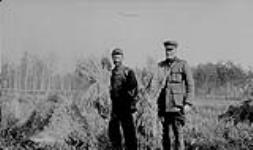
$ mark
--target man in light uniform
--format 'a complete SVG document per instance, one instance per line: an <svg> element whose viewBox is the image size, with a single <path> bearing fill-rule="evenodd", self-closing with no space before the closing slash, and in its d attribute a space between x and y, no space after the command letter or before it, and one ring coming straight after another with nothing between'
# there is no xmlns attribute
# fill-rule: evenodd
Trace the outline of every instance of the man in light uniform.
<svg viewBox="0 0 253 150"><path fill-rule="evenodd" d="M191 103L194 93L194 83L191 70L189 66L185 60L179 59L176 55L178 44L174 41L165 41L164 43L166 59L158 64L159 68L163 70L164 74L164 79L161 91L160 90L158 101L158 116L161 118L163 126L163 146L164 150L171 150L171 138L169 132L171 127L175 137L174 148L176 150L184 150L183 127L185 123L185 114L190 108L192 104Z"/></svg>

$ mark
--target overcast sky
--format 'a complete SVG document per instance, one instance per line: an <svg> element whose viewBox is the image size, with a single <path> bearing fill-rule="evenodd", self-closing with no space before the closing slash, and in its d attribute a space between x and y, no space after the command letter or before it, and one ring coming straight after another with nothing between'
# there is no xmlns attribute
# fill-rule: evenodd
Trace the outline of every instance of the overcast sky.
<svg viewBox="0 0 253 150"><path fill-rule="evenodd" d="M91 54L96 55L101 55L106 52L110 52L113 48L117 47L124 48L126 55L126 63L132 66L138 66L143 64L147 56L152 56L159 60L164 58L164 51L161 43L166 39L170 39L178 41L179 45L179 56L186 60L192 65L209 61L214 62L221 60L231 60L241 64L246 67L253 65L252 51L253 47L253 1L247 0L202 0L140 1L106 1L56 0L3 0L0 10L1 24L1 40L0 44L2 53L16 59L23 51L30 51L37 54L48 55L55 54L60 64L66 67L71 67L77 58Z"/></svg>

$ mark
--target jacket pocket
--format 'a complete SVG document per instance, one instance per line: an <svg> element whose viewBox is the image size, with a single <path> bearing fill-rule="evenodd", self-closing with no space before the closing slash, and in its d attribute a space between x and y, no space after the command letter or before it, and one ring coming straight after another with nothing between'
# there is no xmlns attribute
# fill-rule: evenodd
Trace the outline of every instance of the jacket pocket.
<svg viewBox="0 0 253 150"><path fill-rule="evenodd" d="M172 94L179 94L183 95L184 91L183 89L183 85L180 83L171 83L170 85Z"/></svg>
<svg viewBox="0 0 253 150"><path fill-rule="evenodd" d="M180 72L173 72L172 71L171 76L170 82L173 83L181 83L182 81L182 73Z"/></svg>
<svg viewBox="0 0 253 150"><path fill-rule="evenodd" d="M173 98L175 103L175 106L180 108L183 107L183 101L184 97L183 94L173 94Z"/></svg>

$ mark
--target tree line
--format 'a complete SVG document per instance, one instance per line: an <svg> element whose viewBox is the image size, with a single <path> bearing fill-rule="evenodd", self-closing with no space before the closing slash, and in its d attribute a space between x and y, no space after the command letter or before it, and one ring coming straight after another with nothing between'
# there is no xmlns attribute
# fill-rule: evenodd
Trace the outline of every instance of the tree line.
<svg viewBox="0 0 253 150"><path fill-rule="evenodd" d="M195 95L197 96L227 98L227 99L234 98L240 98L251 95L251 79L253 79L253 74L252 70L246 70L242 68L243 67L231 61L222 61L214 63L208 62L209 63L200 64L192 67L192 70L195 83ZM72 79L72 75L68 74L66 75L62 74L54 73L54 62L49 62L51 61L41 59L25 52L21 59L19 64L14 65L13 63L9 62L2 64L2 85L4 78L5 86L3 87L11 88L15 88L28 90L37 89L72 89L73 84ZM107 56L103 56L100 60L100 67L107 70L111 70L112 66L111 59ZM157 62L151 57L148 57L146 63L144 67L150 68L150 66L157 66ZM76 65L76 70L80 69L80 65ZM88 70L93 70L90 66ZM87 65L84 66L88 67Z"/></svg>
<svg viewBox="0 0 253 150"><path fill-rule="evenodd" d="M228 61L224 62L210 63L200 64L192 68L193 72L193 76L195 81L195 89L196 95L209 96L218 96L226 98L239 98L243 97L250 96L251 84L251 79L253 78L253 74L252 70L246 70L242 68L243 67L231 61Z"/></svg>

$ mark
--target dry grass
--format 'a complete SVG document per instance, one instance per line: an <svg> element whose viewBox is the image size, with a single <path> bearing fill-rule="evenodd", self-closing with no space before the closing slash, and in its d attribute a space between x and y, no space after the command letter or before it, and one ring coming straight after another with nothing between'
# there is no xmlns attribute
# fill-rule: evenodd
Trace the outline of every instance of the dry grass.
<svg viewBox="0 0 253 150"><path fill-rule="evenodd" d="M190 148L191 147L202 149L224 149L235 150L248 149L252 149L253 132L252 127L242 123L235 127L232 123L218 122L218 115L224 112L230 104L237 104L239 101L219 100L196 100L194 103L196 108L187 115L188 121L187 125L186 123L185 132L186 142Z"/></svg>

